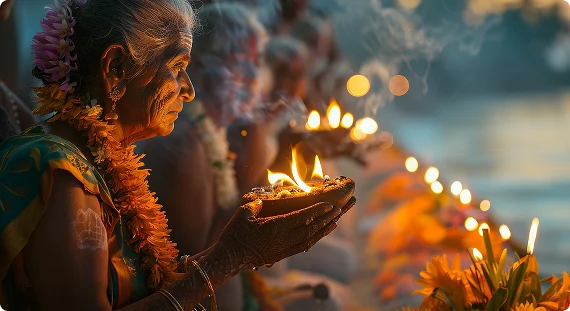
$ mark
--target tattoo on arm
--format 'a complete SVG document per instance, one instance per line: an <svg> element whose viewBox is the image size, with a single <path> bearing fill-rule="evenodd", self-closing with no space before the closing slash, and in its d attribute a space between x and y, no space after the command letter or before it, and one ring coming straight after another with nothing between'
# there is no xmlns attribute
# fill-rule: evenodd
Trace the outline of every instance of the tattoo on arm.
<svg viewBox="0 0 570 311"><path fill-rule="evenodd" d="M96 251L100 249L104 250L108 248L107 239L107 233L99 214L89 208L86 208L76 211L74 220L72 223L74 235L79 249L84 249Z"/></svg>

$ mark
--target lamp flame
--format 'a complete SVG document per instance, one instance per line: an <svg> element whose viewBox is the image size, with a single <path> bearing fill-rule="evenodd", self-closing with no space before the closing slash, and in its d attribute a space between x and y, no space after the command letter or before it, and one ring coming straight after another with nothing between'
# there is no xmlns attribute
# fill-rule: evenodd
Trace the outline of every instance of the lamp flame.
<svg viewBox="0 0 570 311"><path fill-rule="evenodd" d="M320 179L324 179L324 176L321 164L318 156L315 156L315 162L312 174L311 179L317 178Z"/></svg>
<svg viewBox="0 0 570 311"><path fill-rule="evenodd" d="M269 181L271 185L273 185L280 181L287 182L293 185L297 185L295 182L295 181L285 174L281 173L274 173L268 169L268 181Z"/></svg>
<svg viewBox="0 0 570 311"><path fill-rule="evenodd" d="M528 254L533 254L536 239L537 235L539 222L538 218L534 218L532 222L529 234L529 238L528 242L527 251Z"/></svg>
<svg viewBox="0 0 570 311"><path fill-rule="evenodd" d="M318 130L320 126L320 122L321 122L319 113L315 110L314 110L310 112L306 125L306 129L309 130Z"/></svg>
<svg viewBox="0 0 570 311"><path fill-rule="evenodd" d="M348 113L345 113L343 117L342 116L341 125L342 127L347 129L351 127L354 121L354 117L350 112L346 112Z"/></svg>
<svg viewBox="0 0 570 311"><path fill-rule="evenodd" d="M298 172L297 165L296 157L296 153L295 149L293 149L292 154L292 169L293 177L296 183L302 190L306 192L310 192L311 188L306 184L303 181L300 177Z"/></svg>
<svg viewBox="0 0 570 311"><path fill-rule="evenodd" d="M341 111L339 106L336 100L332 99L330 104L327 110L327 116L330 128L335 129L339 127L341 120Z"/></svg>
<svg viewBox="0 0 570 311"><path fill-rule="evenodd" d="M477 261L481 261L483 260L483 256L481 252L476 248L473 248L473 256L476 260Z"/></svg>

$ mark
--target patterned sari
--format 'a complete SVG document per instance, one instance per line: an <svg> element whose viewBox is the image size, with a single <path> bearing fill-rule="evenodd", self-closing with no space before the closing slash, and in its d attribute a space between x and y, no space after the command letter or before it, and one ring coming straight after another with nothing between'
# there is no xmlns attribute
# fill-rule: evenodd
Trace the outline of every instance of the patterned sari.
<svg viewBox="0 0 570 311"><path fill-rule="evenodd" d="M75 145L57 136L46 134L40 126L35 126L18 135L7 139L0 144L0 280L0 305L6 310L31 310L34 306L34 302L30 294L32 290L25 273L22 252L38 224L47 206L51 192L54 172L60 170L70 172L83 186L86 191L98 197L103 215L102 219L107 233L109 257L108 297L113 309L118 308L143 298L149 294L145 283L146 277L139 267L137 255L126 242L124 236L127 229L122 218L114 206L110 191L105 183L103 178Z"/></svg>

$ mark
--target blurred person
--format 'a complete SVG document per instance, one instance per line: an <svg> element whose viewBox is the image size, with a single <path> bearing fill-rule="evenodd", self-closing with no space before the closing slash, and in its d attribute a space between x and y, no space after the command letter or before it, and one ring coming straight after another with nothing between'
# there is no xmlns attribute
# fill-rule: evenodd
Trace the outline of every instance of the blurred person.
<svg viewBox="0 0 570 311"><path fill-rule="evenodd" d="M265 218L258 218L263 202L256 201L239 207L215 243L205 251L191 256L178 256L179 251L171 240L168 219L146 181L149 172L134 151L134 142L171 133L185 102L193 101L194 89L186 71L193 42L194 12L185 0L57 0L41 21L43 30L35 35L32 48L35 59L34 76L43 84L35 89L38 107L34 113L50 116L49 121L26 130L23 134L3 140L0 146L0 250L0 302L2 309L17 310L190 310L228 279L244 271L274 263L298 252L305 251L336 227L336 220L345 210L322 202L310 207L294 206L296 212ZM316 225L304 225L307 219L314 219ZM190 199L186 207L193 207L196 202Z"/></svg>

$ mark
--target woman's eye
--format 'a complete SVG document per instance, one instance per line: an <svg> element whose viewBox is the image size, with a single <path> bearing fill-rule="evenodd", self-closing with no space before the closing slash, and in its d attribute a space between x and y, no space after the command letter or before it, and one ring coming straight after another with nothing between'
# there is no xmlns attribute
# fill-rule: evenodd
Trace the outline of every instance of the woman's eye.
<svg viewBox="0 0 570 311"><path fill-rule="evenodd" d="M185 68L185 64L183 63L177 63L174 67L174 69L178 72L183 71Z"/></svg>

